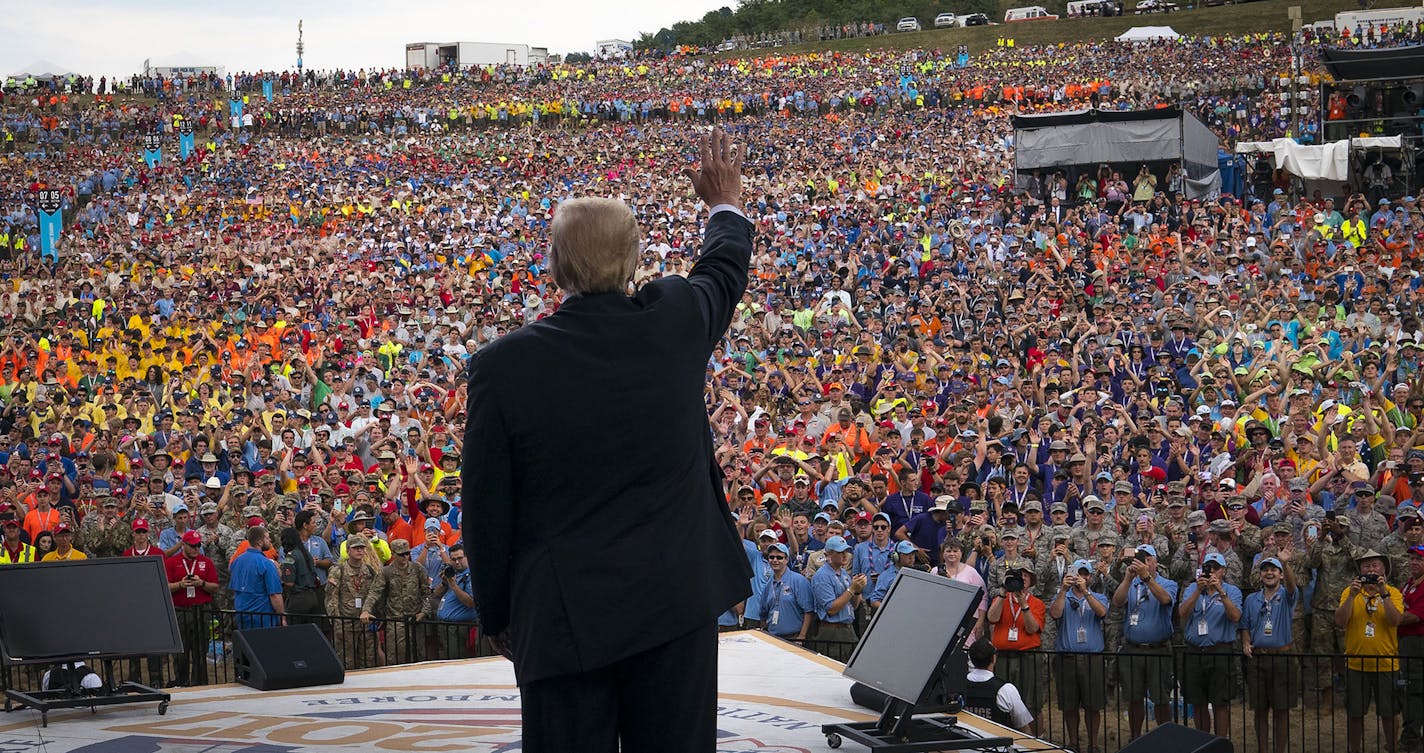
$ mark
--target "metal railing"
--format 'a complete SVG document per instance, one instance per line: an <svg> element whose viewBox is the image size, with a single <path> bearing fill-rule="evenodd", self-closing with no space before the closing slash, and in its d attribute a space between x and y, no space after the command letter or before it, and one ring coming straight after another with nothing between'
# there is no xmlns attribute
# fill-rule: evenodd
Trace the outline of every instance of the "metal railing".
<svg viewBox="0 0 1424 753"><path fill-rule="evenodd" d="M319 614L287 614L288 624L315 623L333 646L348 671L432 660L473 658L493 653L472 624L410 618L377 618L367 623L356 617L342 617ZM185 651L178 655L127 658L108 663L113 675L103 679L110 682L134 681L160 688L230 683L238 680L232 637L234 629L278 625L281 617L273 613L238 612L223 608L178 609L178 621ZM9 665L0 674L0 689L38 690L48 665ZM93 667L102 674L104 667Z"/></svg>
<svg viewBox="0 0 1424 753"><path fill-rule="evenodd" d="M1396 744L1405 724L1424 718L1424 656L1348 657L1340 654L1256 653L1250 658L1239 651L1205 652L1180 645L1155 650L1089 654L1042 651L999 653L994 673L1015 685L1035 718L1034 734L1057 745L1083 752L1116 750L1161 723L1170 722L1206 729L1232 740L1238 751L1274 751L1276 726L1274 707L1284 711L1283 730L1289 751L1393 751L1398 746L1391 745L1376 704L1365 712L1361 742L1353 746L1348 739L1349 700L1360 691L1351 682L1369 678L1378 690L1386 682L1393 693L1385 702L1391 703L1400 725L1394 732ZM831 658L844 661L855 647L854 642L812 639L794 643ZM1377 660L1379 668L1398 667L1382 677L1372 673L1351 677L1349 666L1372 667ZM1097 722L1089 724L1089 710L1096 710ZM1135 706L1140 707L1141 721L1134 724ZM1095 736L1088 735L1090 725L1099 728Z"/></svg>
<svg viewBox="0 0 1424 753"><path fill-rule="evenodd" d="M1048 651L1000 653L995 673L1014 683L1035 717L1035 735L1081 752L1117 750L1138 735L1166 721L1195 726L1199 716L1244 752L1260 751L1262 731L1273 747L1276 721L1271 711L1257 712L1263 692L1285 710L1283 729L1291 751L1393 751L1375 705L1367 711L1360 745L1349 743L1347 716L1352 679L1343 654L1258 653L1248 658L1238 651L1202 652L1178 645L1150 650L1093 654L1073 654ZM366 623L355 617L288 614L288 624L315 623L328 638L347 669L354 670L432 660L473 658L494 653L473 625L411 618L382 618ZM110 662L110 683L130 680L158 687L230 683L238 680L232 640L233 629L276 624L278 615L205 608L179 611L179 625L188 651L178 656L137 657ZM1369 658L1396 664L1399 670L1388 676L1396 711L1408 722L1424 713L1424 656ZM4 688L39 690L46 666L6 666L0 676ZM811 651L843 661L855 647L854 641L816 639L799 642Z"/></svg>

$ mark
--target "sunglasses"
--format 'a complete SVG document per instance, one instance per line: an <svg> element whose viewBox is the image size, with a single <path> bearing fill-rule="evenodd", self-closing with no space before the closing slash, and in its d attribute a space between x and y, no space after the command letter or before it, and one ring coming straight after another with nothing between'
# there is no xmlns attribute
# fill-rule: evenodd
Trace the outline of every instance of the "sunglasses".
<svg viewBox="0 0 1424 753"><path fill-rule="evenodd" d="M872 529L877 530L888 530L890 526L883 524L875 524L877 525L872 525Z"/></svg>

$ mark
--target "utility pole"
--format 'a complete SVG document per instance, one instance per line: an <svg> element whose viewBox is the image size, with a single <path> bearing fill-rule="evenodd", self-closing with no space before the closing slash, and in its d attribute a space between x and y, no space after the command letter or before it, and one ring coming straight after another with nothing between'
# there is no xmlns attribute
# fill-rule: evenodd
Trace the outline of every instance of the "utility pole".
<svg viewBox="0 0 1424 753"><path fill-rule="evenodd" d="M1289 75L1290 79L1288 94L1292 119L1292 137L1299 142L1301 125L1301 105L1305 94L1299 87L1302 78L1301 43L1302 15L1300 6L1294 5L1288 8L1288 17L1291 22L1291 37L1290 42L1291 58Z"/></svg>
<svg viewBox="0 0 1424 753"><path fill-rule="evenodd" d="M298 39L296 43L298 82L298 86L301 86L301 77L303 66L304 43L303 38L303 21L299 19L298 26Z"/></svg>

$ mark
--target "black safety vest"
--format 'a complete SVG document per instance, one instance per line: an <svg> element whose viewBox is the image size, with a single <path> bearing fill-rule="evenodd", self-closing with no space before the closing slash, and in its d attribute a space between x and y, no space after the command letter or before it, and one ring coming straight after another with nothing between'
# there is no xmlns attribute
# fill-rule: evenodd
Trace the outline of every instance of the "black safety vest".
<svg viewBox="0 0 1424 753"><path fill-rule="evenodd" d="M999 691L1007 682L1000 678L994 677L989 680L983 681L971 681L967 682L964 693L964 710L1005 726L1012 726L1009 713L999 708L997 697Z"/></svg>

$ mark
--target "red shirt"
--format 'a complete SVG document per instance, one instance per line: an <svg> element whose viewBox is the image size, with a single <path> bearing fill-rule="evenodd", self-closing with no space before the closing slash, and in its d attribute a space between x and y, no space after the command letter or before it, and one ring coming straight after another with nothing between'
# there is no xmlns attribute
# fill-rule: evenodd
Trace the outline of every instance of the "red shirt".
<svg viewBox="0 0 1424 753"><path fill-rule="evenodd" d="M150 543L145 551L141 552L132 547L128 548L123 552L122 556L127 557L154 556L163 557L163 550L155 544Z"/></svg>
<svg viewBox="0 0 1424 753"><path fill-rule="evenodd" d="M1413 581L1406 584L1402 592L1404 601L1405 611L1414 614L1424 621L1424 581ZM1398 627L1398 636L1424 636L1424 622Z"/></svg>
<svg viewBox="0 0 1424 753"><path fill-rule="evenodd" d="M190 560L180 553L165 560L165 569L169 583L178 583L190 574L201 578L204 582L217 583L218 578L216 569L211 559L201 554ZM186 587L171 592L175 607L189 607L210 604L214 596L200 587L194 587L193 597L188 597Z"/></svg>

